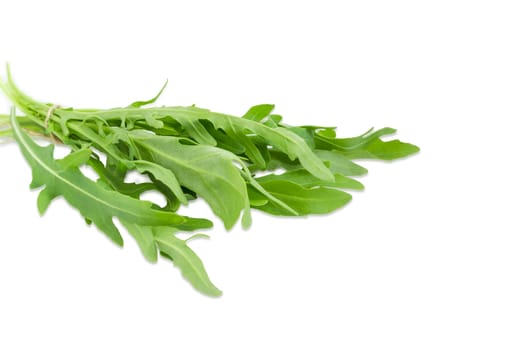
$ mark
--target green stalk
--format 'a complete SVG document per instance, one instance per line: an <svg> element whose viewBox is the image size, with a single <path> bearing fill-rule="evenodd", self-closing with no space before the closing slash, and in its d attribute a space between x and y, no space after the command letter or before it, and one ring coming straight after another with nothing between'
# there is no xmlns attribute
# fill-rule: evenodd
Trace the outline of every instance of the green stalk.
<svg viewBox="0 0 510 350"><path fill-rule="evenodd" d="M12 138L12 131L9 127L9 129L0 129L0 138ZM1 143L7 142L9 141L3 140L2 139Z"/></svg>

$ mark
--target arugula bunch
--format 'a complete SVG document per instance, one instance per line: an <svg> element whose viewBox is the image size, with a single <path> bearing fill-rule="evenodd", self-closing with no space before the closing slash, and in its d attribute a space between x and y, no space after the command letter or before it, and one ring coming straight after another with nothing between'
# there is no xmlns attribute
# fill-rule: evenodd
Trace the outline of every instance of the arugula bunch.
<svg viewBox="0 0 510 350"><path fill-rule="evenodd" d="M170 259L197 290L209 296L218 296L222 293L210 280L200 259L187 245L188 240L205 235L198 233L185 240L176 237L177 232L191 232L213 227L208 219L178 215L179 207L199 197L205 200L227 229L231 229L240 219L245 229L251 225L251 208L280 216L300 216L329 213L347 204L352 196L343 190L363 190L363 185L353 177L366 174L367 170L353 162L358 159L392 160L416 153L420 148L398 140L384 141L380 137L396 133L392 128L372 130L353 138L337 138L334 127L312 126L291 126L283 122L282 117L273 113L274 106L267 104L251 107L242 118L194 107L145 107L157 101L166 84L153 99L135 102L124 108L100 109L77 109L39 102L24 94L14 83L8 68L6 81L0 80L0 89L24 115L18 117L13 106L10 115L0 115L0 136L13 137L32 170L32 189L42 188L36 204L42 216L54 198L62 197L80 212L88 224L93 224L114 242L122 246L123 238L112 220L115 216L137 242L145 258L150 262L156 262L159 256ZM147 191L157 191L167 199L166 207L139 198ZM63 159L54 159L54 143L65 145L71 152ZM126 176L131 172L145 174L149 180L143 183L128 183ZM90 167L98 176L96 182L83 174L82 166ZM44 137L51 141L45 148L34 141L34 137Z"/></svg>

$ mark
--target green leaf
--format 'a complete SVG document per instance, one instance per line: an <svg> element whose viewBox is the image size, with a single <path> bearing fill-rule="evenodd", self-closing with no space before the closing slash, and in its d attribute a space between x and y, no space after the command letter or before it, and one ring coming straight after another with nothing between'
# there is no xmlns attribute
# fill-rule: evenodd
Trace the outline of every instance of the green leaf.
<svg viewBox="0 0 510 350"><path fill-rule="evenodd" d="M333 180L333 175L325 165L316 157L303 139L297 135L283 127L272 128L258 122L250 120L219 113L213 113L208 110L194 107L163 107L159 108L135 109L111 109L93 113L103 120L114 122L118 120L121 114L125 119L140 120L144 120L146 114L165 116L170 117L179 123L194 140L200 143L211 145L217 144L213 137L208 133L201 120L208 121L214 125L216 129L231 130L240 135L253 134L262 139L269 145L286 154L292 160L297 158L304 168L317 177L326 180ZM87 114L82 114L82 118L86 118ZM232 125L236 126L232 130Z"/></svg>
<svg viewBox="0 0 510 350"><path fill-rule="evenodd" d="M287 215L296 216L300 214L292 208L283 201L278 198L274 196L268 191L257 181L251 177L247 177L246 179L248 183L247 189L250 200L250 204L258 204L258 206L261 206L261 196L266 199L264 204L270 202L273 207L278 207L281 212Z"/></svg>
<svg viewBox="0 0 510 350"><path fill-rule="evenodd" d="M285 153L273 150L269 151L270 156L270 160L267 165L267 170L273 170L282 169L291 170L298 169L302 169L303 167L298 161L294 160L290 160L288 156ZM250 167L254 171L261 170L256 168Z"/></svg>
<svg viewBox="0 0 510 350"><path fill-rule="evenodd" d="M279 127L283 119L282 116L273 114L268 116L267 120L263 122L263 124L269 127L274 128Z"/></svg>
<svg viewBox="0 0 510 350"><path fill-rule="evenodd" d="M206 295L217 297L222 295L222 293L210 280L201 260L187 245L185 241L175 237L176 229L161 227L156 227L154 230L154 237L158 244L160 251L171 258L175 266L179 268L184 278L190 282L194 288Z"/></svg>
<svg viewBox="0 0 510 350"><path fill-rule="evenodd" d="M340 152L346 157L350 159L372 159L391 160L405 157L416 153L420 150L417 146L397 140L386 141L382 141L380 137L393 134L397 131L391 128L383 128L374 132L372 128L365 133L359 136L350 138L337 138L327 137L322 133L316 133L315 138L316 144L318 148L328 150L336 150Z"/></svg>
<svg viewBox="0 0 510 350"><path fill-rule="evenodd" d="M212 228L213 224L210 220L202 218L195 218L184 216L186 219L183 223L174 225L175 228L179 230L190 231L198 230L199 229L205 229Z"/></svg>
<svg viewBox="0 0 510 350"><path fill-rule="evenodd" d="M272 174L256 178L255 180L262 184L267 182L278 181L288 181L302 186L306 188L310 188L319 186L337 188L359 190L363 190L364 186L360 182L340 174L335 174L335 181L326 181L318 179L305 170L303 169L296 169L278 175Z"/></svg>
<svg viewBox="0 0 510 350"><path fill-rule="evenodd" d="M259 122L270 114L274 108L274 105L270 104L260 104L262 105L257 105L250 108L242 118Z"/></svg>
<svg viewBox="0 0 510 350"><path fill-rule="evenodd" d="M38 211L40 215L44 215L52 201L57 197L58 197L58 194L54 192L47 188L43 188L45 189L42 189L38 196L37 201L37 205Z"/></svg>
<svg viewBox="0 0 510 350"><path fill-rule="evenodd" d="M262 193L251 186L247 186L250 201L250 205L253 207L263 206L269 202L269 199Z"/></svg>
<svg viewBox="0 0 510 350"><path fill-rule="evenodd" d="M305 128L299 127L287 127L287 131L288 130L294 133L302 138L306 143L310 149L314 149L315 147L314 137L313 132Z"/></svg>
<svg viewBox="0 0 510 350"><path fill-rule="evenodd" d="M42 147L36 144L21 128L16 119L14 109L11 112L11 123L14 136L22 153L32 169L33 180L31 184L33 188L45 186L38 203L39 210L44 212L53 198L63 196L70 205L78 209L85 218L91 221L113 241L122 246L122 238L112 221L112 217L143 225L167 225L183 223L186 219L174 213L151 209L151 202L137 200L114 191L107 190L83 175L78 168L62 167L53 157L53 145Z"/></svg>
<svg viewBox="0 0 510 350"><path fill-rule="evenodd" d="M166 80L163 86L157 94L157 95L150 99L145 101L137 101L130 104L129 107L133 107L137 108L141 107L145 105L151 104L156 102L165 89L168 83L168 80Z"/></svg>
<svg viewBox="0 0 510 350"><path fill-rule="evenodd" d="M271 128L257 122L245 119L233 117L225 114L215 113L209 111L196 108L191 109L173 108L168 113L179 122L183 120L195 120L206 119L212 122L218 128L228 128L232 125L236 125L236 132L243 133L247 130L264 139L267 143L288 155L291 160L298 158L302 165L316 177L326 180L332 180L333 176L320 160L316 157L302 138L285 128L279 127L275 128Z"/></svg>
<svg viewBox="0 0 510 350"><path fill-rule="evenodd" d="M66 124L68 129L72 130L73 133L83 139L93 143L94 147L108 154L110 157L115 159L116 163L122 163L125 161L122 153L118 149L115 144L118 140L117 135L111 134L109 138L104 138L106 137L100 135L90 127L81 122L71 121ZM69 133L70 131L66 132Z"/></svg>
<svg viewBox="0 0 510 350"><path fill-rule="evenodd" d="M321 136L323 136L327 138L334 138L336 137L336 133L335 128L327 128L325 129L317 130L317 134Z"/></svg>
<svg viewBox="0 0 510 350"><path fill-rule="evenodd" d="M188 238L184 240L187 244L188 243L191 241L198 239L210 239L210 236L205 234L197 233L199 234L195 234Z"/></svg>
<svg viewBox="0 0 510 350"><path fill-rule="evenodd" d="M320 188L306 188L293 182L277 180L260 183L269 193L284 202L298 213L298 215L323 214L331 212L347 204L352 198L350 194L335 189L319 187ZM288 213L271 202L256 208L274 215L288 215Z"/></svg>
<svg viewBox="0 0 510 350"><path fill-rule="evenodd" d="M246 149L242 144L227 135L224 130L219 129L215 129L215 128L211 123L207 122L203 122L204 126L209 134L217 141L217 147L219 147L238 155L245 153Z"/></svg>
<svg viewBox="0 0 510 350"><path fill-rule="evenodd" d="M158 258L158 249L157 244L154 238L152 227L148 226L143 226L137 225L127 221L120 220L121 223L136 241L143 255L147 261L152 263L156 263Z"/></svg>
<svg viewBox="0 0 510 350"><path fill-rule="evenodd" d="M164 123L162 121L155 118L151 115L146 115L146 119L145 120L148 126L155 129L159 129L164 127ZM128 129L131 129L129 126Z"/></svg>
<svg viewBox="0 0 510 350"><path fill-rule="evenodd" d="M132 138L146 160L156 163L174 173L179 183L195 192L206 200L215 214L219 216L227 229L232 228L243 211L250 207L245 183L238 168L233 163L239 159L233 154L221 149L204 145L185 145L180 142L181 138L136 134L132 134Z"/></svg>
<svg viewBox="0 0 510 350"><path fill-rule="evenodd" d="M186 204L188 203L187 199L185 196L175 175L171 170L161 166L158 164L142 160L138 160L133 162L137 170L142 173L147 172L151 174L158 180L168 187L168 188L177 198L181 203Z"/></svg>
<svg viewBox="0 0 510 350"><path fill-rule="evenodd" d="M357 176L366 174L368 171L364 167L360 166L353 162L347 157L344 154L334 150L330 151L324 150L315 150L314 152L320 159L328 163L330 169L333 173L340 174L347 176Z"/></svg>
<svg viewBox="0 0 510 350"><path fill-rule="evenodd" d="M241 130L239 125L233 122L233 119L227 119L225 124L223 128L227 135L240 145L242 145L245 151L244 152L251 161L254 164L260 169L265 169L266 165L266 161L261 151L257 146L254 141Z"/></svg>
<svg viewBox="0 0 510 350"><path fill-rule="evenodd" d="M178 121L181 125L187 132L191 138L193 138L196 142L207 145L216 146L218 142L208 132L205 126L198 119L184 118L180 118Z"/></svg>
<svg viewBox="0 0 510 350"><path fill-rule="evenodd" d="M354 159L371 159L392 160L402 158L419 152L419 147L409 143L405 143L398 140L384 141L376 139L355 150L349 151L344 151L343 153L347 158Z"/></svg>
<svg viewBox="0 0 510 350"><path fill-rule="evenodd" d="M153 190L158 190L154 183L128 183L124 182L126 171L119 171L119 168L113 168L110 166L105 167L98 159L90 158L88 164L96 173L99 177L101 181L111 188L121 193L138 199L142 193Z"/></svg>
<svg viewBox="0 0 510 350"><path fill-rule="evenodd" d="M394 134L397 130L390 128L383 128L374 132L372 128L365 133L361 135L356 137L346 138L338 138L328 137L324 136L324 133L316 133L315 138L317 148L329 150L334 149L342 151L354 150L375 139L382 137L382 136Z"/></svg>
<svg viewBox="0 0 510 350"><path fill-rule="evenodd" d="M81 149L73 152L69 154L64 158L56 161L64 169L65 169L78 167L86 163L89 159L92 153L92 151L88 148L83 148Z"/></svg>

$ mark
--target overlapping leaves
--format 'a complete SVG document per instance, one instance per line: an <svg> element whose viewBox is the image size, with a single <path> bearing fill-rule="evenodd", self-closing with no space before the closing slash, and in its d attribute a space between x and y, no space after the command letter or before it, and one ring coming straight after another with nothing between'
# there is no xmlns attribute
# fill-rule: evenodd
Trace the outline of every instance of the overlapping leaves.
<svg viewBox="0 0 510 350"><path fill-rule="evenodd" d="M306 126L297 127L284 124L281 117L272 113L274 105L255 105L241 118L194 107L144 107L156 101L162 91L148 101L138 101L126 107L105 110L64 108L35 101L18 89L8 73L7 83L0 82L0 88L26 116L11 116L9 128L5 117L0 118L0 136L14 136L33 173L33 189L42 187L37 204L42 214L54 198L62 196L89 221L119 245L123 239L111 218L116 217L137 242L145 258L152 263L160 256L171 259L195 288L208 295L216 296L222 294L211 282L199 258L176 233L207 228L212 224L206 219L185 217L177 214L179 207L198 197L203 198L229 230L242 217L243 226L247 228L251 222L251 208L275 215L291 216L329 213L347 204L352 197L347 190L363 190L363 185L353 177L365 174L367 170L352 161L366 158L388 160L404 157L417 152L417 146L395 140L385 141L380 138L396 132L388 127L351 138L337 138L334 127ZM54 160L52 146L40 147L27 132L38 134L69 146L71 153L64 159ZM164 208L139 198L146 191L157 191L167 199ZM132 171L147 175L149 180L144 183L128 183L125 176ZM87 178L80 169L85 163L98 174L98 182ZM100 154L107 160L103 164Z"/></svg>

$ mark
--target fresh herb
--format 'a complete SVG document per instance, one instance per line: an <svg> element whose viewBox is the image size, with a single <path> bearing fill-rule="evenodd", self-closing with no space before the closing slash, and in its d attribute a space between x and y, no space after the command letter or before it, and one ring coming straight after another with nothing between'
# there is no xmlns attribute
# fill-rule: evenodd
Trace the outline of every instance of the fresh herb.
<svg viewBox="0 0 510 350"><path fill-rule="evenodd" d="M347 204L352 196L343 190L363 190L363 185L353 177L365 174L368 170L353 162L358 159L394 160L416 153L419 147L396 140L384 141L380 137L395 133L395 129L370 130L361 136L350 138L337 138L334 127L308 126L291 126L284 123L282 117L272 113L274 105L255 105L241 118L194 107L145 107L157 101L164 88L153 99L135 102L124 108L102 109L76 109L38 102L18 90L7 68L7 81L0 81L0 89L24 115L18 117L13 106L10 115L0 115L0 136L14 138L32 170L32 189L42 188L37 201L39 212L44 214L52 200L60 196L78 210L89 224L93 224L119 246L123 244L122 236L112 220L115 216L137 242L146 260L156 262L159 256L170 259L195 288L206 295L218 296L222 293L210 280L200 259L186 244L190 239L205 236L199 232L186 240L176 237L177 232L191 232L213 227L208 219L187 217L178 214L179 207L199 197L203 198L222 221L226 229L230 229L241 219L243 227L248 228L251 223L251 208L282 216L300 216L329 213ZM139 198L146 191L157 191L166 198L167 204L163 207ZM147 175L149 181L142 183L128 183L126 177L129 171ZM54 159L54 143L65 145L71 152L63 159ZM90 180L80 169L87 165L98 175L98 181ZM50 141L50 145L43 147L34 141L34 137L43 137Z"/></svg>

